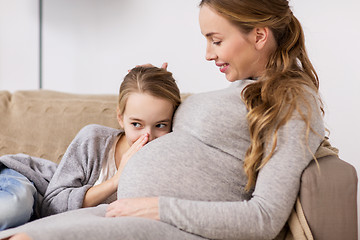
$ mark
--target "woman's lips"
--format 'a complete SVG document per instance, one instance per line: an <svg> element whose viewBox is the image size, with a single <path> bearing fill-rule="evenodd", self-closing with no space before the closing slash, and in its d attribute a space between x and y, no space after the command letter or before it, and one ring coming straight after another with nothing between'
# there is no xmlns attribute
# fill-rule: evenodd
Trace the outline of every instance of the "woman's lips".
<svg viewBox="0 0 360 240"><path fill-rule="evenodd" d="M222 64L220 67L220 71L223 73L225 73L229 66L229 64Z"/></svg>

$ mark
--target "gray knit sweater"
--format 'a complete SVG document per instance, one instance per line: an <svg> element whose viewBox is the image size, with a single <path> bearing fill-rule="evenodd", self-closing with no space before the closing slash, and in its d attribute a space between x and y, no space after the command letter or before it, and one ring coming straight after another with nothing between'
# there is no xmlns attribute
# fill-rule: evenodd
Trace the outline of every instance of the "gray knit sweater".
<svg viewBox="0 0 360 240"><path fill-rule="evenodd" d="M0 157L0 168L3 165L20 173L29 179L35 186L37 191L35 204L36 204L34 213L33 214L33 218L39 218L40 216L42 202L45 192L52 177L57 168L57 164L48 160L23 154L16 154L14 155L4 155Z"/></svg>
<svg viewBox="0 0 360 240"><path fill-rule="evenodd" d="M81 208L86 191L93 186L99 177L103 162L108 159L108 154L118 135L122 133L122 131L108 127L92 124L81 129L69 146L65 153L46 190L42 205L42 215L45 216Z"/></svg>
<svg viewBox="0 0 360 240"><path fill-rule="evenodd" d="M248 193L243 190L247 180L243 170L243 160L250 141L249 132L246 118L247 110L240 97L241 90L250 81L238 81L229 88L212 92L192 95L183 102L176 113L173 132L157 139L149 143L133 156L123 170L118 187L118 198L126 198L150 196L160 196L160 221L129 217L104 218L106 205L101 205L95 208L82 209L41 219L0 235L2 237L17 232L25 232L35 239L146 239L150 240L167 239L258 239L273 239L279 232L288 218L299 190L301 173L311 160L324 135L324 127L318 104L313 94L309 93L313 108L311 126L318 134L310 132L306 142L304 122L296 115L283 127L279 131L276 151L268 163L260 170L254 190ZM91 154L86 150L83 154Z"/></svg>

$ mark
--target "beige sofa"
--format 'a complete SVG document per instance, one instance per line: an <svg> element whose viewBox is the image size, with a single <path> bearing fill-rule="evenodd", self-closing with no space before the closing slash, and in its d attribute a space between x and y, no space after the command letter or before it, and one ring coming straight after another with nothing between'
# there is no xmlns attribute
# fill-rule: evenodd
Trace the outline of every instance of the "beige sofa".
<svg viewBox="0 0 360 240"><path fill-rule="evenodd" d="M61 159L67 147L78 131L84 126L91 123L95 123L118 128L115 111L117 100L117 95L89 95L73 94L42 90L19 91L12 94L7 91L0 91L0 155L22 153L51 160L58 163ZM302 176L299 197L303 212L313 237L318 240L338 240L342 239L351 240L357 239L357 176L354 167L335 156L328 156L319 158L320 172L314 161L307 167ZM312 239L309 236L300 239Z"/></svg>

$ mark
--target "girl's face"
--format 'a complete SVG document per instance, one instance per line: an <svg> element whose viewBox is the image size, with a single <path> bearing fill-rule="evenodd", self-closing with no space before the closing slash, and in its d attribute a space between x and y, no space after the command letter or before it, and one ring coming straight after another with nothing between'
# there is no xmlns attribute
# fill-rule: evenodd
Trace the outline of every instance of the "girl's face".
<svg viewBox="0 0 360 240"><path fill-rule="evenodd" d="M256 29L247 34L242 33L238 28L223 17L210 7L206 5L203 5L200 10L199 19L201 31L206 38L207 42L206 57L208 61L214 60L216 65L220 68L220 71L226 75L227 80L231 82L244 79L258 77L265 68L265 65L259 64L260 56L256 50L255 42L256 40Z"/></svg>
<svg viewBox="0 0 360 240"><path fill-rule="evenodd" d="M126 138L129 145L130 146L142 135L147 133L149 137L149 141L164 135L171 131L172 118L174 110L172 103L168 100L161 98L155 97L145 93L132 93L128 98L126 104L125 110L122 115L118 114L118 119L120 126L124 129Z"/></svg>

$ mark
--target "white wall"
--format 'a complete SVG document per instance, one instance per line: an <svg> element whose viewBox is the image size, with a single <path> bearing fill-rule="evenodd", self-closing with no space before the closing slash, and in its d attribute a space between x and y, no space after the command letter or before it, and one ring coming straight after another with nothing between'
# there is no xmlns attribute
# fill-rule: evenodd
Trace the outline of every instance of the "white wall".
<svg viewBox="0 0 360 240"><path fill-rule="evenodd" d="M200 33L198 23L198 6L193 0L170 1L166 0L154 0L150 1L134 0L130 1L108 0L101 1L95 0L61 0L45 0L44 5L44 87L50 89L56 89L73 92L111 92L116 93L122 79L129 69L138 64L151 63L158 65L165 61L169 61L169 70L173 71L183 92L195 92L216 89L228 84L213 64L204 61L204 41ZM218 79L213 79L215 74Z"/></svg>
<svg viewBox="0 0 360 240"><path fill-rule="evenodd" d="M119 85L127 70L136 65L149 62L158 65L165 61L169 61L169 70L173 72L182 92L198 92L212 90L228 86L227 82L215 65L204 60L205 50L205 41L199 32L197 0L153 0L149 1L135 0L46 0L44 4L44 47L43 84L44 88L77 93L117 93ZM357 92L360 88L359 56L360 52L360 24L357 11L360 7L360 1L354 0L335 1L331 0L290 0L294 12L303 25L309 54L320 77L321 91L326 107L326 123L331 132L330 138L333 145L340 149L340 157L353 165L360 171L360 163L357 158L356 144L360 131L357 125L360 121L360 96ZM19 89L29 89L37 87L35 80L38 76L37 37L37 1L21 0L0 0L0 89L14 90Z"/></svg>
<svg viewBox="0 0 360 240"><path fill-rule="evenodd" d="M39 66L38 49L39 51L38 24L38 8L37 1L19 0L0 0L0 90L9 90L11 91L19 89L36 89L38 86L39 71L38 70Z"/></svg>

